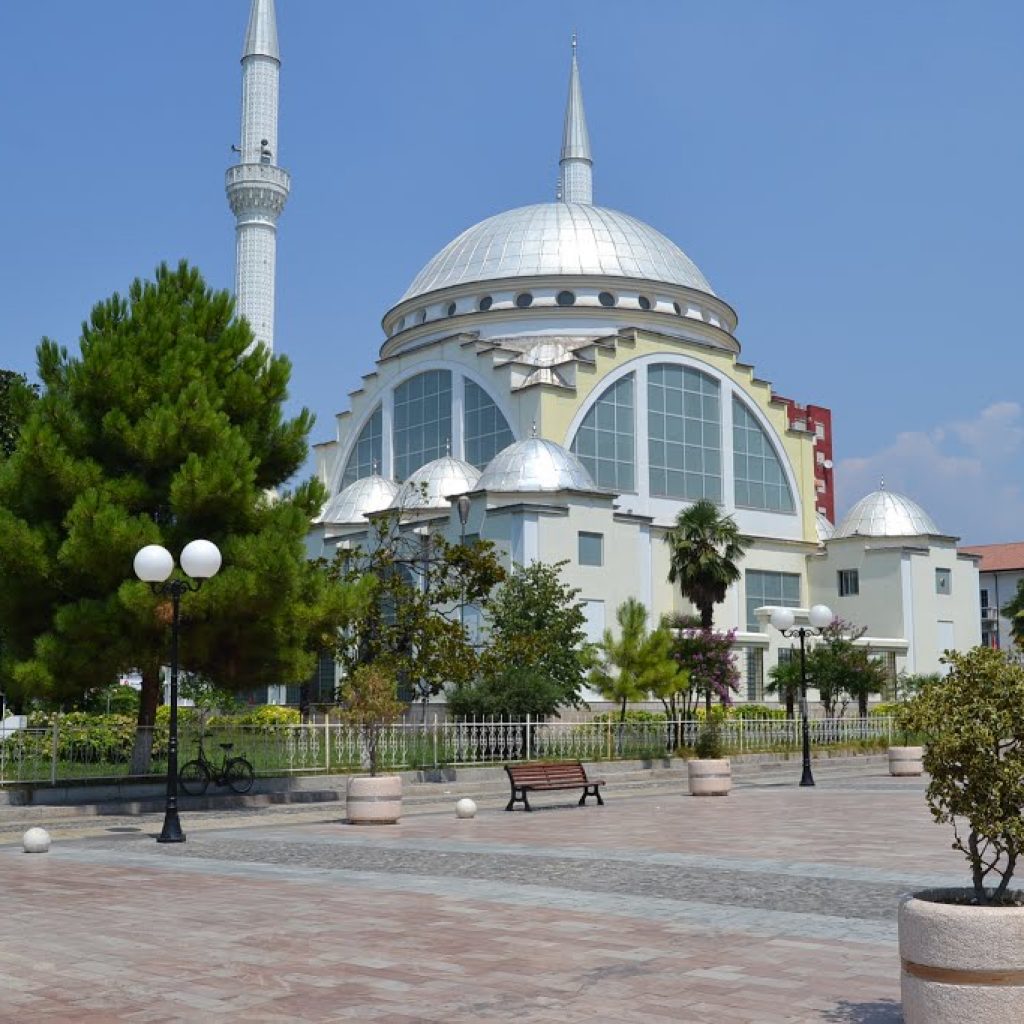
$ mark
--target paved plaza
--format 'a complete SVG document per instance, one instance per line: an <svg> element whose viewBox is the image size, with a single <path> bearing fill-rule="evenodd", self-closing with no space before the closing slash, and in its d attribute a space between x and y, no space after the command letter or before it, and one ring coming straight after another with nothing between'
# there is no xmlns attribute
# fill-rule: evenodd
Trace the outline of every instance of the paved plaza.
<svg viewBox="0 0 1024 1024"><path fill-rule="evenodd" d="M966 869L926 810L921 780L898 780L864 769L823 781L816 787L740 785L728 799L689 798L677 784L619 794L610 785L604 807L577 808L553 793L536 813L504 813L495 797L483 800L476 820L456 820L452 797L411 807L400 825L364 829L345 825L340 804L183 815L188 843L171 847L153 842L161 817L54 820L50 854L21 853L18 808L3 808L0 1020L60 1022L291 1021L469 1022L666 1024L670 1022L894 1024L900 1021L895 909L902 891L937 883L964 884Z"/></svg>

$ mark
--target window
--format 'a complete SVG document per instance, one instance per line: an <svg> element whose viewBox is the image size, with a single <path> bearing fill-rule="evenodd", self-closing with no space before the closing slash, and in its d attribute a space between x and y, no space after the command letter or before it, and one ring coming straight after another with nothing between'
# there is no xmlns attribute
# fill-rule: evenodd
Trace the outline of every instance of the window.
<svg viewBox="0 0 1024 1024"><path fill-rule="evenodd" d="M758 570L746 570L745 578L747 629L757 632L760 628L755 612L757 608L766 606L785 607L800 607L801 577L797 574Z"/></svg>
<svg viewBox="0 0 1024 1024"><path fill-rule="evenodd" d="M556 300L559 306L570 306L575 304L576 300L575 294L572 291L564 290L558 293Z"/></svg>
<svg viewBox="0 0 1024 1024"><path fill-rule="evenodd" d="M936 593L940 595L947 595L951 594L952 575L950 569L946 568L936 568L935 574Z"/></svg>
<svg viewBox="0 0 1024 1024"><path fill-rule="evenodd" d="M680 304L677 302L673 302L673 308L676 315L682 315L682 310Z"/></svg>
<svg viewBox="0 0 1024 1024"><path fill-rule="evenodd" d="M517 294L515 301L516 306L519 308L527 308L532 304L533 300L532 294L528 292Z"/></svg>
<svg viewBox="0 0 1024 1024"><path fill-rule="evenodd" d="M838 570L838 594L840 597L847 596L855 596L859 594L859 571L855 569Z"/></svg>
<svg viewBox="0 0 1024 1024"><path fill-rule="evenodd" d="M491 296L485 296L479 300L478 307L479 311L488 311L491 307L493 303L493 300Z"/></svg>
<svg viewBox="0 0 1024 1024"><path fill-rule="evenodd" d="M465 460L482 470L495 455L515 440L504 416L491 398L483 389L467 378L465 382L464 421Z"/></svg>
<svg viewBox="0 0 1024 1024"><path fill-rule="evenodd" d="M603 566L603 534L598 533L578 532L578 561L581 566Z"/></svg>
<svg viewBox="0 0 1024 1024"><path fill-rule="evenodd" d="M382 410L379 405L364 426L351 452L341 480L341 488L346 487L357 480L368 476L378 471L382 460Z"/></svg>
<svg viewBox="0 0 1024 1024"><path fill-rule="evenodd" d="M648 369L648 440L650 493L655 496L692 500L707 498L719 503L722 499L721 432L719 386L714 379L692 368L658 363Z"/></svg>
<svg viewBox="0 0 1024 1024"><path fill-rule="evenodd" d="M456 302L448 303L447 310L447 316L450 317L455 315L457 309Z"/></svg>
<svg viewBox="0 0 1024 1024"><path fill-rule="evenodd" d="M634 376L630 374L609 387L592 406L581 423L570 448L580 459L596 483L621 493L635 491Z"/></svg>
<svg viewBox="0 0 1024 1024"><path fill-rule="evenodd" d="M638 298L638 304L642 310L649 310L651 307L651 303L649 298L641 294Z"/></svg>
<svg viewBox="0 0 1024 1024"><path fill-rule="evenodd" d="M795 504L778 455L766 432L744 403L733 396L733 453L736 505L740 507L777 512L795 512Z"/></svg>
<svg viewBox="0 0 1024 1024"><path fill-rule="evenodd" d="M986 610L989 606L989 593L987 588L980 588L980 605L982 610Z"/></svg>
<svg viewBox="0 0 1024 1024"><path fill-rule="evenodd" d="M394 389L394 447L395 461L394 476L403 482L417 469L426 463L446 454L452 433L451 422L452 374L446 370L432 370L416 375Z"/></svg>
<svg viewBox="0 0 1024 1024"><path fill-rule="evenodd" d="M615 299L613 295L606 291L599 292L598 299L600 304L605 307L613 307L615 304Z"/></svg>
<svg viewBox="0 0 1024 1024"><path fill-rule="evenodd" d="M416 317L417 323L421 324L425 322L427 317L427 313L426 309L422 309L418 311Z"/></svg>

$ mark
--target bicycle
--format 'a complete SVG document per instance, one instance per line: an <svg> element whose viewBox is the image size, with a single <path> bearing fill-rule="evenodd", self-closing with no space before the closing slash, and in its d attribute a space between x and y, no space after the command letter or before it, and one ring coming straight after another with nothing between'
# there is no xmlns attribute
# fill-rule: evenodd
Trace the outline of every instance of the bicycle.
<svg viewBox="0 0 1024 1024"><path fill-rule="evenodd" d="M204 794L211 781L218 786L227 786L234 792L240 794L247 793L252 787L255 776L254 769L250 762L241 756L229 757L228 753L233 747L234 743L224 743L218 744L224 752L220 766L208 759L200 742L198 748L198 758L186 762L179 771L179 783L183 791L188 795L199 796Z"/></svg>

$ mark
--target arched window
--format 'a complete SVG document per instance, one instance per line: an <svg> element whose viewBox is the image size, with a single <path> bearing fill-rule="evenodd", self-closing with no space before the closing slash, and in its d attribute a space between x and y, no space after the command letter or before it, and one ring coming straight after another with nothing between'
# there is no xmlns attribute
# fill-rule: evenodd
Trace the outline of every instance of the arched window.
<svg viewBox="0 0 1024 1024"><path fill-rule="evenodd" d="M741 401L733 397L733 427L735 502L738 507L780 512L795 512L794 500L780 460L773 444L760 424Z"/></svg>
<svg viewBox="0 0 1024 1024"><path fill-rule="evenodd" d="M648 368L648 427L649 479L651 495L692 501L707 498L720 503L722 499L721 424L719 385L714 379L692 368L668 364L655 364Z"/></svg>
<svg viewBox="0 0 1024 1024"><path fill-rule="evenodd" d="M379 405L364 426L350 454L341 482L342 489L357 480L371 475L376 467L379 473L382 460L382 410Z"/></svg>
<svg viewBox="0 0 1024 1024"><path fill-rule="evenodd" d="M514 437L504 416L487 393L467 377L464 382L464 432L465 460L482 470L498 452L513 443Z"/></svg>
<svg viewBox="0 0 1024 1024"><path fill-rule="evenodd" d="M394 477L402 482L422 465L446 454L451 437L452 376L449 370L430 370L419 374L405 381L394 389Z"/></svg>
<svg viewBox="0 0 1024 1024"><path fill-rule="evenodd" d="M573 440L571 449L580 459L598 485L620 492L632 492L636 490L635 471L634 376L630 374L608 387L589 410L581 423Z"/></svg>

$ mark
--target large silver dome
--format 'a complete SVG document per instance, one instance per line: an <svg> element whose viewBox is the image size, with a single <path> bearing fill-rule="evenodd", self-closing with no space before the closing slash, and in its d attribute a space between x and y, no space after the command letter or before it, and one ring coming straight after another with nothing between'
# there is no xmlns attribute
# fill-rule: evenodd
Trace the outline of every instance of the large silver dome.
<svg viewBox="0 0 1024 1024"><path fill-rule="evenodd" d="M651 226L618 211L582 203L553 202L522 207L493 216L469 228L451 242L425 265L400 301L467 282L545 275L603 275L679 285L713 295L712 287L694 263L680 248Z"/></svg>
<svg viewBox="0 0 1024 1024"><path fill-rule="evenodd" d="M477 482L477 489L498 493L573 490L595 490L596 486L587 470L575 455L553 441L532 437L506 447L491 460Z"/></svg>
<svg viewBox="0 0 1024 1024"><path fill-rule="evenodd" d="M427 463L415 471L398 490L391 504L392 508L405 510L422 509L447 509L450 505L449 499L475 490L480 476L480 471L470 464L448 455Z"/></svg>
<svg viewBox="0 0 1024 1024"><path fill-rule="evenodd" d="M367 514L381 511L389 507L399 489L397 484L376 474L355 481L330 499L326 504L319 518L320 522L334 524L350 524L367 522Z"/></svg>
<svg viewBox="0 0 1024 1024"><path fill-rule="evenodd" d="M835 531L835 538L858 536L877 537L896 537L930 535L942 535L940 530L930 515L919 504L904 496L883 488L864 496L851 508Z"/></svg>

